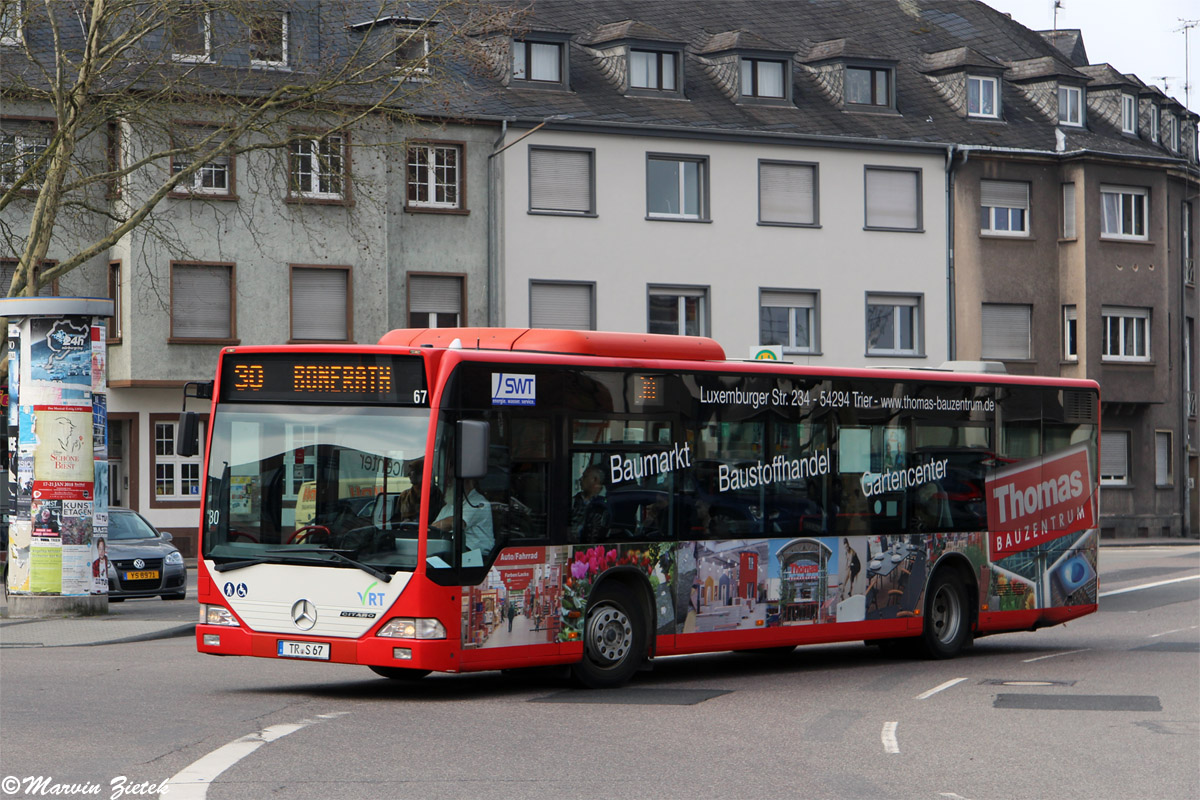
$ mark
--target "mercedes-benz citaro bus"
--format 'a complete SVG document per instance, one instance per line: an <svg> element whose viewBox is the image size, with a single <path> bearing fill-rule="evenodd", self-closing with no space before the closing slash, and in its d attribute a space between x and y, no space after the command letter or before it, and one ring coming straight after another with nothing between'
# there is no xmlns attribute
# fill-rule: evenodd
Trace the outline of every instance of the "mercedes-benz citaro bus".
<svg viewBox="0 0 1200 800"><path fill-rule="evenodd" d="M358 663L389 679L560 664L586 687L615 687L660 656L861 640L951 658L976 637L1058 624L1097 610L1098 386L1091 381L928 370L838 369L727 360L721 346L709 338L568 330L462 328L392 330L375 346L225 347L219 357L209 419L200 546L198 650L206 654ZM184 412L181 442L196 428L195 412Z"/></svg>

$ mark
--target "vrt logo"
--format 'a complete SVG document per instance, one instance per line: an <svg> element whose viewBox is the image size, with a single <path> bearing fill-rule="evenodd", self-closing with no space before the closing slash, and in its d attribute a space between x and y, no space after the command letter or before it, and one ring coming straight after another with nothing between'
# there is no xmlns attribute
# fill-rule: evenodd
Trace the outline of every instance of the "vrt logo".
<svg viewBox="0 0 1200 800"><path fill-rule="evenodd" d="M371 590L378 582L376 581L369 585L363 592L359 592L358 596L360 600L360 604L364 606L375 606L382 607L384 603L385 592L372 592Z"/></svg>

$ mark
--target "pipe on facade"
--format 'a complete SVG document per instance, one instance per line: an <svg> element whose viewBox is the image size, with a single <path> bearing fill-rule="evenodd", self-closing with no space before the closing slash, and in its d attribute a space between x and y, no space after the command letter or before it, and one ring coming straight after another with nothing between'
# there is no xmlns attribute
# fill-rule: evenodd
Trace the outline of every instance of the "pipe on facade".
<svg viewBox="0 0 1200 800"><path fill-rule="evenodd" d="M496 289L499 284L499 252L497 214L498 180L497 174L498 168L494 157L507 148L497 149L507 136L508 120L502 119L500 135L493 144L493 152L489 155L487 171L488 191L487 226L487 264L486 281L487 303L487 323L490 328L500 326L499 313L499 300Z"/></svg>
<svg viewBox="0 0 1200 800"><path fill-rule="evenodd" d="M957 360L956 329L955 267L954 210L954 171L957 152L961 150L963 158L962 162L965 166L970 154L967 149L949 145L946 150L946 195L947 261L947 360Z"/></svg>

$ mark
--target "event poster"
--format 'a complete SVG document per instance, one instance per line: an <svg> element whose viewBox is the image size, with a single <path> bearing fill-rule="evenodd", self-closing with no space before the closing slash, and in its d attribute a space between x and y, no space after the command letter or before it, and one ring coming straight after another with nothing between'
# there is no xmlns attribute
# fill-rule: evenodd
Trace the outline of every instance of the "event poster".
<svg viewBox="0 0 1200 800"><path fill-rule="evenodd" d="M34 481L78 484L81 495L85 485L89 496L94 475L93 434L93 413L90 407L48 405L35 407L34 427L39 445L34 454Z"/></svg>

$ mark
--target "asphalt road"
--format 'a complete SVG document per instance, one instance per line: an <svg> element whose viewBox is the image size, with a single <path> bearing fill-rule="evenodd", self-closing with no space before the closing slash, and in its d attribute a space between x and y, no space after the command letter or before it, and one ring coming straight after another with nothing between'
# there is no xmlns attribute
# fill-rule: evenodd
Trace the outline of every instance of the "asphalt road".
<svg viewBox="0 0 1200 800"><path fill-rule="evenodd" d="M550 798L971 798L1194 798L1200 781L1200 547L1104 548L1101 555L1102 612L1061 627L980 639L965 657L945 662L896 660L859 644L807 648L781 658L726 653L663 659L624 690L576 692L555 674L433 676L414 684L393 684L360 667L200 656L188 638L94 647L18 648L0 653L0 796L27 797L28 777L98 788L57 797L111 797L114 778L158 795L163 780L171 780L162 798ZM195 614L195 605L148 601L126 601L118 613L157 602L147 613Z"/></svg>

